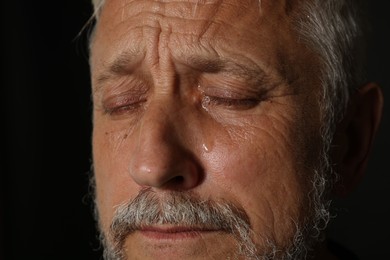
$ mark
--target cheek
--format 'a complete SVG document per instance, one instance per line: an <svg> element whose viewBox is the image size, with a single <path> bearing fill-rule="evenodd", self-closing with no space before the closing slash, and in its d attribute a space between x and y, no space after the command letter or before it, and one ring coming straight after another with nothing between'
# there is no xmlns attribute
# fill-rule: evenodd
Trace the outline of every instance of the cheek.
<svg viewBox="0 0 390 260"><path fill-rule="evenodd" d="M215 174L209 174L211 181L210 187L220 187L220 192L224 198L228 196L230 200L244 208L252 222L252 226L256 234L263 234L278 241L287 241L295 233L295 221L300 222L303 218L308 203L306 195L310 186L309 180L313 172L306 164L308 155L302 153L307 153L304 142L297 137L296 124L288 124L287 121L268 118L265 120L257 120L257 124L253 123L236 128L225 129L224 134L220 134L213 151L205 155L209 170Z"/></svg>
<svg viewBox="0 0 390 260"><path fill-rule="evenodd" d="M131 177L128 173L128 166L131 159L130 153L123 153L123 145L126 143L128 136L127 130L117 131L113 131L108 127L104 127L103 124L95 123L93 135L93 159L94 173L96 184L96 197L99 215L99 219L105 231L107 230L115 210L118 205L124 202L124 199L128 199L134 196L138 192L136 187L133 183Z"/></svg>

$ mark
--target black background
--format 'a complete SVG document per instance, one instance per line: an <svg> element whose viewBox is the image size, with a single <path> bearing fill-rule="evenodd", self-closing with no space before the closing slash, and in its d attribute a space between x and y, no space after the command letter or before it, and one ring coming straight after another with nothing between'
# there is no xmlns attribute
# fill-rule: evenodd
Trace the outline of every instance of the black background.
<svg viewBox="0 0 390 260"><path fill-rule="evenodd" d="M99 259L101 255L88 195L88 174L90 163L91 103L86 33L76 36L91 15L91 6L88 0L64 0L18 1L1 1L1 109L2 113L1 122L3 130L1 147L5 149L0 171L0 259ZM384 118L372 155L367 173L361 185L346 199L336 201L337 217L330 226L329 235L352 250L363 259L384 259L388 257L390 206L389 200L390 168L388 163L390 142L389 134L389 105L385 104ZM367 1L365 10L371 20L371 30L369 34L369 78L382 85L386 100L389 92L389 80L390 42L388 37L390 22L388 1Z"/></svg>

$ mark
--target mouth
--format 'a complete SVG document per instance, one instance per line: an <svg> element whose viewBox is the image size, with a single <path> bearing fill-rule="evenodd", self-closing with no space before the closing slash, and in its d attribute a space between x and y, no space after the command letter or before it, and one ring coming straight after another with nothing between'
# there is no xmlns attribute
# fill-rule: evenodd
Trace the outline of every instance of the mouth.
<svg viewBox="0 0 390 260"><path fill-rule="evenodd" d="M158 240L174 240L195 239L205 235L214 233L219 231L218 230L205 228L196 227L174 226L148 226L140 229L139 232L145 237L149 239Z"/></svg>

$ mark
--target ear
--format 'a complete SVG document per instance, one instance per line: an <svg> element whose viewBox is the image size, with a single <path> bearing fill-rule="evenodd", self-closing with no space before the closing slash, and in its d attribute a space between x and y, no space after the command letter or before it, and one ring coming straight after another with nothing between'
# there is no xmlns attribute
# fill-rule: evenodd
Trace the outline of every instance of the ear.
<svg viewBox="0 0 390 260"><path fill-rule="evenodd" d="M374 83L370 83L361 87L351 98L349 107L344 119L338 127L336 133L333 143L336 151L334 161L336 165L336 170L340 177L339 181L335 184L334 191L335 195L344 197L350 193L357 185L360 181L366 169L369 155L372 148L373 142L381 120L383 104L383 95L379 86Z"/></svg>

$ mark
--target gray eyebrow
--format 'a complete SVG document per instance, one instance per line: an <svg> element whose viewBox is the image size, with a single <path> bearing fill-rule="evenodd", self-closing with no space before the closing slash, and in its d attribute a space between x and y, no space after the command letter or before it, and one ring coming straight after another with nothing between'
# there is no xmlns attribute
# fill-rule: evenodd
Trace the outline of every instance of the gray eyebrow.
<svg viewBox="0 0 390 260"><path fill-rule="evenodd" d="M225 72L233 77L247 82L252 86L256 86L265 84L270 86L274 86L283 83L288 83L287 79L283 75L279 75L279 79L275 80L275 75L270 75L257 65L253 63L254 64L247 65L231 59L224 59L212 57L212 58L195 55L191 55L180 62L202 73L212 73ZM133 72L135 67L142 62L144 56L141 52L133 50L126 50L119 54L111 61L105 65L102 73L96 78L96 87L95 91L101 89L105 82L119 76L128 75Z"/></svg>
<svg viewBox="0 0 390 260"><path fill-rule="evenodd" d="M250 64L250 65L239 63L238 61L227 59L223 59L207 58L195 56L191 56L186 59L185 63L192 68L201 72L210 73L225 72L230 75L236 78L241 79L255 86L257 83L270 84L275 85L276 81L271 79L274 78L256 64ZM280 81L284 82L284 79L281 79Z"/></svg>
<svg viewBox="0 0 390 260"><path fill-rule="evenodd" d="M97 76L96 83L96 91L102 87L106 81L116 77L130 74L134 69L137 65L141 63L143 58L143 54L141 52L133 50L127 50L122 52L113 59L103 66L103 72Z"/></svg>

